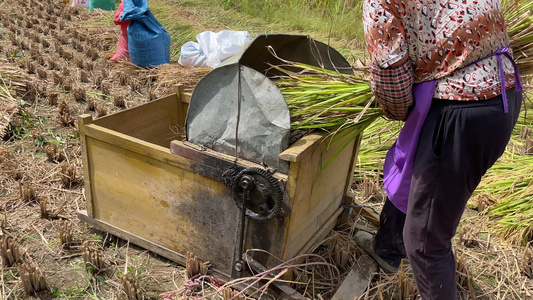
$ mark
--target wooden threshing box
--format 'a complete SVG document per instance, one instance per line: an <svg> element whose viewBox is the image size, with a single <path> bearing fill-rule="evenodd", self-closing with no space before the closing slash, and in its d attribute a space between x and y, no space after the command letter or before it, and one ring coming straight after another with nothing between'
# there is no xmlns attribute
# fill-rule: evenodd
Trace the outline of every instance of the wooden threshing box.
<svg viewBox="0 0 533 300"><path fill-rule="evenodd" d="M181 86L177 86L174 94L145 104L94 120L90 115L82 115L79 119L79 129L83 152L84 182L87 210L79 212L80 219L101 229L184 265L187 252L191 252L203 259L212 262L214 274L226 279L235 277L234 268L235 258L239 250L240 210L235 203L232 192L219 178L224 168L234 163L234 158L180 141L170 129L184 126L190 94L184 93ZM284 187L284 215L266 222L247 221L245 249L264 249L276 257L287 260L308 251L325 237L337 223L344 210L341 206L351 199L347 196L352 180L352 174L359 144L359 139L350 143L327 168L320 172L322 166L333 154L341 143L335 144L327 151L328 143L322 134L306 135L279 156L290 163L289 174L274 174ZM265 253L251 255L260 263L267 267L274 267L279 261ZM240 160L237 164L247 167L259 165Z"/></svg>

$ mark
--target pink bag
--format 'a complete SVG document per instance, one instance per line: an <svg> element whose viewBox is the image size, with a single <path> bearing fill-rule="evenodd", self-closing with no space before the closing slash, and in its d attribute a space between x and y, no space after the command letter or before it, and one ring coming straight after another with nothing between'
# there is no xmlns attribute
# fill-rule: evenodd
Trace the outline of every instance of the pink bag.
<svg viewBox="0 0 533 300"><path fill-rule="evenodd" d="M113 61L118 61L122 59L130 59L128 48L128 39L127 28L130 22L131 21L120 21L120 18L123 12L124 5L122 0L117 10L115 15L114 22L116 25L120 25L120 34L118 42L118 47L116 52L111 59Z"/></svg>
<svg viewBox="0 0 533 300"><path fill-rule="evenodd" d="M73 0L71 6L76 7L89 8L90 6L90 1L88 0Z"/></svg>

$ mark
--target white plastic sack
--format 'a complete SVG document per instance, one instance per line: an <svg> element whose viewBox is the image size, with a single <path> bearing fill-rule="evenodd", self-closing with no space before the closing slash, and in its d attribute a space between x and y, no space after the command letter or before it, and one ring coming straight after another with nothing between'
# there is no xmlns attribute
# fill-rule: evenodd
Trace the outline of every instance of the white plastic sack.
<svg viewBox="0 0 533 300"><path fill-rule="evenodd" d="M201 33L196 36L198 43L189 42L182 46L182 55L179 62L179 64L197 67L203 67L207 66L213 68L217 67L220 63L236 54L240 52L251 39L247 31L233 31L225 30L217 33L206 31ZM198 45L197 52L194 51L190 43L194 43L195 46ZM204 64L203 65L192 63L188 63L196 60ZM193 53L196 53L197 57L193 59ZM205 56L205 63L203 60Z"/></svg>
<svg viewBox="0 0 533 300"><path fill-rule="evenodd" d="M90 6L90 0L73 0L72 2L72 6L75 7L89 8Z"/></svg>
<svg viewBox="0 0 533 300"><path fill-rule="evenodd" d="M200 48L199 44L195 42L189 41L183 45L181 49L181 53L180 57L178 61L179 64L185 67L205 67L207 59L204 53Z"/></svg>

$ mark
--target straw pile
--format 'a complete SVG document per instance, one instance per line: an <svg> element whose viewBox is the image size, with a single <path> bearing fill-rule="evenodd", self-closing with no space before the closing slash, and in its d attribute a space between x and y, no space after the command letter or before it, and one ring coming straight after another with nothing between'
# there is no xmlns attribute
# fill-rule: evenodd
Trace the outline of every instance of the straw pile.
<svg viewBox="0 0 533 300"><path fill-rule="evenodd" d="M17 112L18 110L16 99L12 96L16 91L21 89L25 85L22 83L23 79L16 71L3 66L0 70L0 138L3 138L6 133L12 118Z"/></svg>

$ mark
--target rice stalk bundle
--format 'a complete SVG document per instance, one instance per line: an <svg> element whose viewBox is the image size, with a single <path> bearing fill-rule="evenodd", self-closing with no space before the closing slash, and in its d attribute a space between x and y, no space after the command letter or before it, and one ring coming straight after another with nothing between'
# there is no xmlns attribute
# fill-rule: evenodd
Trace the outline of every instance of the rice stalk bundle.
<svg viewBox="0 0 533 300"><path fill-rule="evenodd" d="M276 82L287 102L291 118L291 129L295 130L302 129L318 129L330 132L335 132L341 129L365 128L378 118L383 115L382 110L373 106L373 97L368 80L363 79L354 75L347 75L300 63L294 63L286 66L272 66L285 74L280 80ZM291 71L287 67L295 67L303 70L299 72Z"/></svg>
<svg viewBox="0 0 533 300"><path fill-rule="evenodd" d="M187 253L186 266L186 274L188 279L190 279L198 275L206 275L208 272L210 265L210 263L202 260L195 255L189 252Z"/></svg>
<svg viewBox="0 0 533 300"><path fill-rule="evenodd" d="M383 166L386 153L397 138L403 124L402 122L394 122L381 118L367 127L365 130L365 134L359 149L356 172L354 176L354 180L359 181L367 177L374 179L382 178L382 169L378 166Z"/></svg>
<svg viewBox="0 0 533 300"><path fill-rule="evenodd" d="M9 236L5 235L0 239L0 256L2 259L2 263L4 267L11 267L21 260L22 257L20 249L16 241Z"/></svg>
<svg viewBox="0 0 533 300"><path fill-rule="evenodd" d="M93 274L97 274L104 270L105 264L102 255L102 251L96 248L94 244L88 241L84 241L81 248L82 256L86 269Z"/></svg>
<svg viewBox="0 0 533 300"><path fill-rule="evenodd" d="M122 286L123 290L126 294L128 300L139 300L144 299L141 289L140 290L138 279L130 273L126 273L121 279Z"/></svg>
<svg viewBox="0 0 533 300"><path fill-rule="evenodd" d="M468 266L468 264L463 254L457 252L455 253L456 271L456 278L458 291L461 299L477 299L475 294L474 283L474 278Z"/></svg>
<svg viewBox="0 0 533 300"><path fill-rule="evenodd" d="M72 240L73 232L72 223L68 221L61 220L59 224L59 228L58 233L60 244L66 249L70 249L71 243L72 245Z"/></svg>
<svg viewBox="0 0 533 300"><path fill-rule="evenodd" d="M416 299L418 292L416 285L413 278L412 279L412 274L406 273L403 266L403 261L399 270L397 274L397 278L398 280L397 285L399 299Z"/></svg>
<svg viewBox="0 0 533 300"><path fill-rule="evenodd" d="M330 144L340 144L335 152L321 169L325 169L341 152L351 142L363 133L366 128L383 115L382 110L375 105L374 99L368 80L355 75L347 75L317 67L295 62L285 65L272 67L283 73L276 82L287 103L290 114L292 130L321 130L331 134ZM294 71L296 67L299 71Z"/></svg>
<svg viewBox="0 0 533 300"><path fill-rule="evenodd" d="M524 175L520 177L517 181L512 184L508 190L508 194L501 198L499 202L488 211L490 216L499 217L495 225L495 229L504 237L508 240L516 244L525 244L533 238L533 169L530 164L529 170L522 170Z"/></svg>

